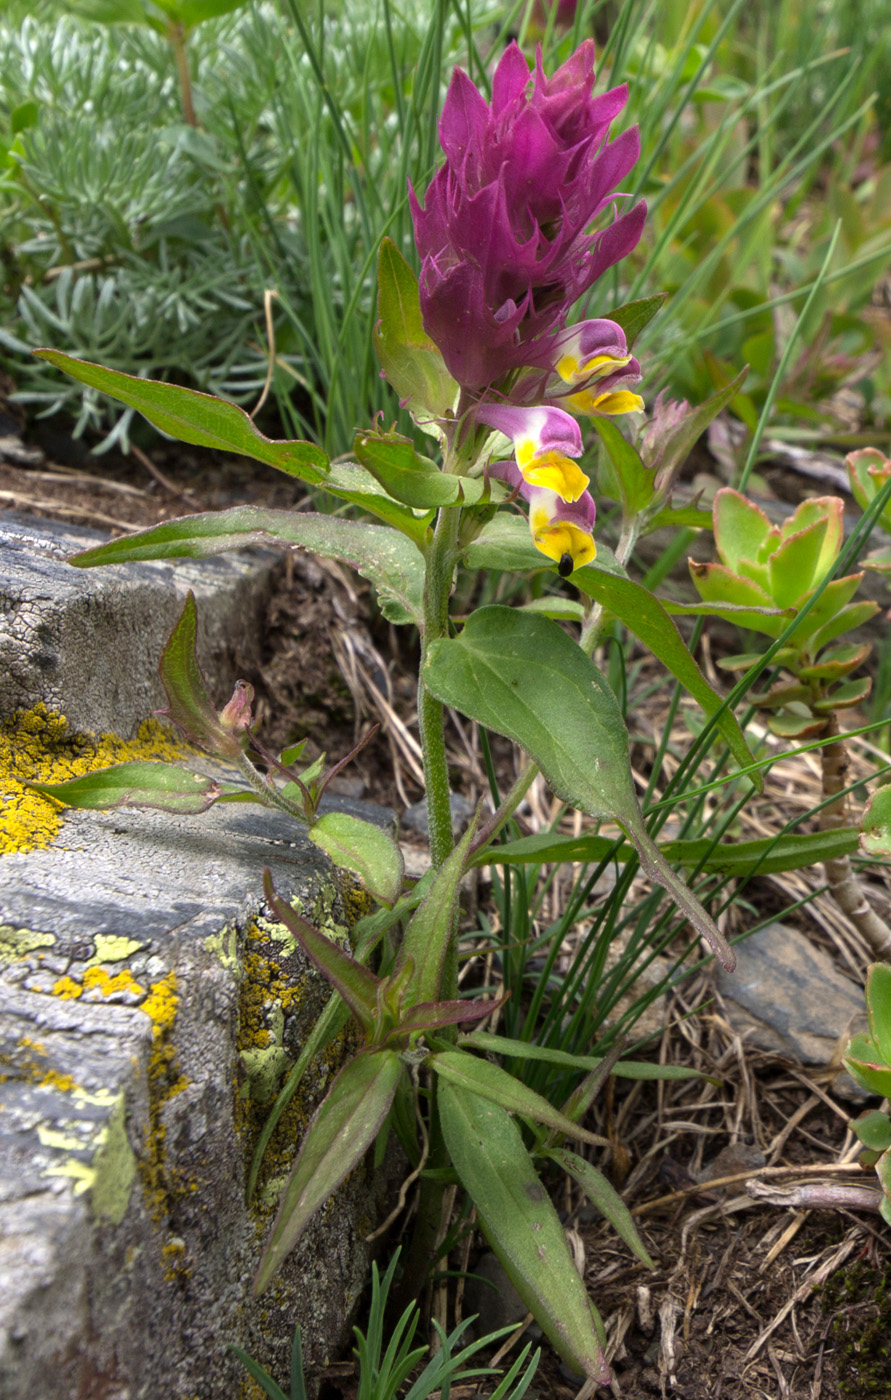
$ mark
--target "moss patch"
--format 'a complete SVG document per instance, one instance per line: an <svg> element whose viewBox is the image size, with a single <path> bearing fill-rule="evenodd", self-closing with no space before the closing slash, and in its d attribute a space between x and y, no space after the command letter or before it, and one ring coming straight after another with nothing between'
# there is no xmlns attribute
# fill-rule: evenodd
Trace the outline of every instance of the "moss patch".
<svg viewBox="0 0 891 1400"><path fill-rule="evenodd" d="M825 1312L833 1317L829 1334L833 1338L839 1400L887 1400L891 1383L891 1292L888 1279L862 1259L833 1276L820 1291L821 1302Z"/></svg>
<svg viewBox="0 0 891 1400"><path fill-rule="evenodd" d="M86 773L127 761L155 759L175 762L187 755L158 720L148 720L141 726L135 739L127 742L109 734L98 736L69 734L66 718L50 711L41 703L29 711L20 711L0 722L0 854L47 848L59 834L65 810L53 800L26 788L28 782L60 783Z"/></svg>

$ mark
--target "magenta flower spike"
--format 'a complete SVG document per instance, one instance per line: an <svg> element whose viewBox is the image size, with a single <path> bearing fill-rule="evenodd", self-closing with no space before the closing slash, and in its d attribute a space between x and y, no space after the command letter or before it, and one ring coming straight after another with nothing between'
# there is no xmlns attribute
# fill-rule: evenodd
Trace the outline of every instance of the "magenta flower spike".
<svg viewBox="0 0 891 1400"><path fill-rule="evenodd" d="M420 300L425 330L438 346L450 372L464 389L481 390L523 364L535 363L540 340L564 324L567 311L609 267L633 250L640 238L646 211L642 202L595 233L585 231L622 196L616 190L638 159L640 145L636 126L610 141L610 125L623 109L628 94L624 85L593 98L594 46L589 39L550 79L543 72L540 49L532 76L515 42L505 51L494 74L491 106L461 69L454 72L438 130L446 161L427 189L423 209L413 189L409 190L416 242L421 259Z"/></svg>
<svg viewBox="0 0 891 1400"><path fill-rule="evenodd" d="M517 469L528 486L546 488L568 502L577 501L589 486L589 479L572 459L581 455L583 449L580 430L577 421L562 409L552 406L523 407L510 404L495 404L484 402L476 407L475 418L512 439Z"/></svg>
<svg viewBox="0 0 891 1400"><path fill-rule="evenodd" d="M503 481L529 502L529 524L535 546L558 565L558 570L562 577L568 577L574 570L591 562L597 554L593 534L597 506L587 489L574 502L567 502L557 492L529 484L514 462L497 462L489 467L490 474Z"/></svg>

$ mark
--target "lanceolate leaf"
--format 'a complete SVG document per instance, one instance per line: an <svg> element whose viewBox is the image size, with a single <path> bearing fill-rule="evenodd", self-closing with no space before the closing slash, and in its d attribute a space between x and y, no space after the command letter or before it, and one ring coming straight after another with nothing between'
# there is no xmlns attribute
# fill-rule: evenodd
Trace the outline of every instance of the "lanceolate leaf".
<svg viewBox="0 0 891 1400"><path fill-rule="evenodd" d="M364 1029L370 1030L377 1007L378 978L337 944L297 914L296 910L275 894L270 871L266 869L264 873L264 895L276 918L292 933L308 956L343 999Z"/></svg>
<svg viewBox="0 0 891 1400"><path fill-rule="evenodd" d="M323 489L328 493L347 501L399 530L410 538L419 548L424 544L433 512L421 516L386 495L373 476L360 465L352 463L335 463L323 484Z"/></svg>
<svg viewBox="0 0 891 1400"><path fill-rule="evenodd" d="M544 1098L503 1069L493 1063L461 1051L447 1051L430 1056L427 1062L441 1078L454 1085L497 1103L504 1109L543 1124L557 1131L599 1146L608 1145L608 1140L586 1131L557 1110Z"/></svg>
<svg viewBox="0 0 891 1400"><path fill-rule="evenodd" d="M375 349L386 377L414 416L419 419L443 418L452 408L457 394L457 385L448 372L439 350L424 330L420 308L417 277L392 240L385 238L381 245L378 270L378 309L380 320L373 333Z"/></svg>
<svg viewBox="0 0 891 1400"><path fill-rule="evenodd" d="M396 963L397 974L410 959L413 965L413 972L406 993L406 1004L435 1001L439 995L444 962L452 943L459 884L463 874L468 849L476 828L474 821L436 874L430 889L408 924Z"/></svg>
<svg viewBox="0 0 891 1400"><path fill-rule="evenodd" d="M604 1216L637 1257L649 1268L655 1268L654 1262L643 1244L628 1207L602 1172L576 1153L566 1149L557 1149L547 1154L555 1161L581 1186L591 1201Z"/></svg>
<svg viewBox="0 0 891 1400"><path fill-rule="evenodd" d="M610 1376L602 1348L603 1328L570 1255L562 1225L528 1155L516 1126L507 1111L467 1090L440 1081L438 1103L442 1131L454 1168L477 1208L481 1227L514 1287L563 1359L600 1384L609 1384Z"/></svg>
<svg viewBox="0 0 891 1400"><path fill-rule="evenodd" d="M628 737L614 696L593 663L552 620L494 605L476 610L457 639L437 639L431 645L423 680L437 698L523 746L537 762L555 795L593 816L615 818L634 844L646 874L662 886L729 969L736 959L709 916L664 859L647 832L633 786L628 755Z"/></svg>
<svg viewBox="0 0 891 1400"><path fill-rule="evenodd" d="M221 724L196 656L197 612L194 594L189 590L182 613L163 649L159 669L160 677L168 699L168 707L162 713L179 727L190 741L200 744L216 755L228 759L236 758L241 749L239 739Z"/></svg>
<svg viewBox="0 0 891 1400"><path fill-rule="evenodd" d="M371 823L349 814L332 812L319 819L308 833L310 839L328 854L335 865L356 874L370 894L379 902L392 906L401 894L404 866L403 858L398 846L385 831Z"/></svg>
<svg viewBox="0 0 891 1400"><path fill-rule="evenodd" d="M812 833L795 832L743 842L721 840L717 844L707 837L686 841L672 841L659 845L663 855L673 863L736 875L742 877L753 872L768 874L809 867L814 864L852 854L857 850L860 832L855 827L840 827ZM606 858L627 861L635 849L627 843L619 845L608 837L592 835L577 837L541 833L481 851L474 858L474 864L530 864L572 862L596 863Z"/></svg>
<svg viewBox="0 0 891 1400"><path fill-rule="evenodd" d="M630 350L636 338L665 302L668 293L659 293L652 296L628 303L608 313L606 318L621 326L625 333L627 345Z"/></svg>
<svg viewBox="0 0 891 1400"><path fill-rule="evenodd" d="M330 1091L311 1120L297 1160L282 1197L276 1221L262 1257L254 1286L254 1297L263 1292L298 1241L311 1218L355 1166L375 1138L391 1106L403 1067L398 1056L390 1050L359 1054L340 1071Z"/></svg>
<svg viewBox="0 0 891 1400"><path fill-rule="evenodd" d="M512 1039L484 1031L476 1031L459 1037L459 1044L468 1048L524 1060L537 1060L555 1064L562 1067L596 1071L604 1062L604 1057L574 1055L531 1042ZM658 1079L677 1080L701 1077L698 1071L681 1065L663 1065L647 1062L618 1060L609 1066L609 1073L621 1078L636 1080L653 1080Z"/></svg>
<svg viewBox="0 0 891 1400"><path fill-rule="evenodd" d="M259 797L232 784L222 783L173 764L137 761L93 772L60 784L26 784L33 790L67 805L81 809L98 810L127 806L150 808L185 815L200 814L218 801L259 802Z"/></svg>
<svg viewBox="0 0 891 1400"><path fill-rule="evenodd" d="M358 433L354 442L354 450L360 462L391 496L411 507L425 510L458 503L476 504L489 498L490 483L482 478L459 477L443 473L433 462L417 453L409 440L400 436L373 431ZM494 491L506 495L496 483Z"/></svg>
<svg viewBox="0 0 891 1400"><path fill-rule="evenodd" d="M310 442L270 440L258 431L242 409L224 400L176 385L140 378L92 364L55 350L41 348L34 353L78 380L137 410L161 431L183 442L244 455L267 464L310 483L323 482L329 460L320 448Z"/></svg>
<svg viewBox="0 0 891 1400"><path fill-rule="evenodd" d="M708 715L716 715L722 708L722 699L709 685L664 607L649 591L633 581L588 565L574 574L573 581L581 590L593 597L623 622L668 669L693 696ZM730 710L725 709L716 723L740 766L750 766L754 761L737 720ZM763 785L756 772L751 779L758 789Z"/></svg>
<svg viewBox="0 0 891 1400"><path fill-rule="evenodd" d="M76 554L68 561L78 567L154 559L203 558L248 545L292 545L346 563L374 584L385 606L390 599L417 623L421 620L424 567L420 551L403 535L392 529L313 513L240 506L226 511L182 517Z"/></svg>

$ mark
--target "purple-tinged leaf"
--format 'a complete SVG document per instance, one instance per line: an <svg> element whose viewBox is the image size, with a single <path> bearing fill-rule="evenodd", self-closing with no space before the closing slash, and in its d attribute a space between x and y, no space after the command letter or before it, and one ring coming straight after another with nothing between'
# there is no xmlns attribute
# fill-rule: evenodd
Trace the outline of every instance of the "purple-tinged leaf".
<svg viewBox="0 0 891 1400"><path fill-rule="evenodd" d="M218 801L259 802L259 797L232 784L219 782L176 765L149 761L135 761L92 772L59 784L27 783L29 788L69 806L87 810L100 810L127 806L155 809L183 815L200 814Z"/></svg>
<svg viewBox="0 0 891 1400"><path fill-rule="evenodd" d="M166 435L187 443L240 454L265 463L309 483L319 483L324 480L328 463L326 455L316 444L300 441L271 441L258 431L247 413L236 405L210 395L172 384L140 378L102 367L51 349L38 349L35 354L76 379L138 411Z"/></svg>
<svg viewBox="0 0 891 1400"><path fill-rule="evenodd" d="M850 1038L843 1060L845 1067L856 1081L873 1093L887 1098L891 1097L891 1068L884 1060L872 1035L860 1034Z"/></svg>
<svg viewBox="0 0 891 1400"><path fill-rule="evenodd" d="M243 740L221 722L213 703L196 655L197 613L194 594L189 590L182 613L162 651L159 672L168 700L168 708L158 713L178 726L189 740L199 745L218 757L232 761L242 752Z"/></svg>
<svg viewBox="0 0 891 1400"><path fill-rule="evenodd" d="M328 1094L310 1121L297 1161L285 1187L274 1226L261 1259L253 1290L255 1298L265 1290L313 1216L359 1161L376 1136L389 1112L403 1068L399 1057L388 1049L358 1055L340 1071Z"/></svg>
<svg viewBox="0 0 891 1400"><path fill-rule="evenodd" d="M337 944L304 919L275 893L270 872L267 868L264 872L264 895L275 916L296 938L307 955L343 999L366 1032L371 1030L376 1012L379 979Z"/></svg>
<svg viewBox="0 0 891 1400"><path fill-rule="evenodd" d="M407 1032L431 1030L442 1026L466 1024L481 1020L491 1015L506 1003L507 995L495 1001L466 1000L420 1003L414 1006L401 1018L395 1034L402 1040Z"/></svg>

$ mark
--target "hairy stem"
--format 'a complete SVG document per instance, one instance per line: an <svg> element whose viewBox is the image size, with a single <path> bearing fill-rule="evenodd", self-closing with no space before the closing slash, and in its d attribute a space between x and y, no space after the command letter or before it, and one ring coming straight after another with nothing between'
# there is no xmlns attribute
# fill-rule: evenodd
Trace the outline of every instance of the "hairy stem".
<svg viewBox="0 0 891 1400"><path fill-rule="evenodd" d="M837 904L862 935L874 955L884 958L891 956L891 932L885 922L873 909L867 900L848 856L823 862L829 889ZM835 798L821 810L818 821L820 830L834 829L848 824L846 796L841 795L847 784L848 758L845 742L841 737L838 741L821 747L823 790L824 798ZM828 737L839 735L837 716L833 713L829 721Z"/></svg>
<svg viewBox="0 0 891 1400"><path fill-rule="evenodd" d="M439 869L453 848L449 777L444 734L444 706L428 691L424 682L424 669L430 642L448 635L448 606L455 561L455 553L460 509L452 507L440 510L432 542L428 550L424 594L424 613L418 693L418 717L424 768L431 858L434 869Z"/></svg>
<svg viewBox="0 0 891 1400"><path fill-rule="evenodd" d="M264 777L245 754L241 753L234 761L238 769L261 799L265 805L278 807L297 819L306 826L306 815L302 808L288 799L269 782Z"/></svg>

